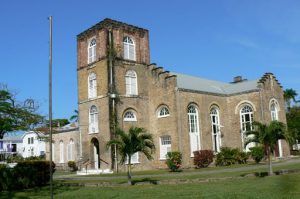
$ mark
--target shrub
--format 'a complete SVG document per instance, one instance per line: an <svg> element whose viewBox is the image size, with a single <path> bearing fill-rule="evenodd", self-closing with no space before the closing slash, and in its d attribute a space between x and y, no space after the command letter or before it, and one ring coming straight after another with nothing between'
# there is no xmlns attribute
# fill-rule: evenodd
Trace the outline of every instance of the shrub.
<svg viewBox="0 0 300 199"><path fill-rule="evenodd" d="M240 150L236 148L222 147L220 152L217 154L216 159L216 165L219 166L227 166L238 163L240 164L244 164L247 163L247 160L249 157L248 153L244 152L240 152Z"/></svg>
<svg viewBox="0 0 300 199"><path fill-rule="evenodd" d="M78 170L78 168L75 161L68 161L68 166L71 170L72 171L74 172Z"/></svg>
<svg viewBox="0 0 300 199"><path fill-rule="evenodd" d="M21 161L13 168L9 168L5 166L1 166L0 169L0 189L3 190L18 190L26 188L30 188L33 187L46 185L49 182L50 178L50 171L49 173L50 166L50 162L48 161ZM53 171L55 171L55 165L53 162Z"/></svg>
<svg viewBox="0 0 300 199"><path fill-rule="evenodd" d="M250 153L253 160L255 160L255 161L257 164L263 159L264 155L264 148L261 146L258 146L250 148L251 153L250 151Z"/></svg>
<svg viewBox="0 0 300 199"><path fill-rule="evenodd" d="M213 162L214 154L212 150L202 150L198 151L194 151L194 166L195 164L197 168L203 168L207 167Z"/></svg>
<svg viewBox="0 0 300 199"><path fill-rule="evenodd" d="M179 152L168 152L167 154L167 158L166 163L168 167L172 172L176 172L181 171L180 169L182 161L182 154Z"/></svg>

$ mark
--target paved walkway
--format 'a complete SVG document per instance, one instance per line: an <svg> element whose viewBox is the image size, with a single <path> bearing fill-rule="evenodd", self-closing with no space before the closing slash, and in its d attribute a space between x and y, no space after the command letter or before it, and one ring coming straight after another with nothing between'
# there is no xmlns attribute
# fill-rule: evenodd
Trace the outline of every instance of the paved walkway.
<svg viewBox="0 0 300 199"><path fill-rule="evenodd" d="M233 168L224 167L219 169L207 170L208 169L203 170L199 169L200 170L189 171L177 173L171 173L173 172L167 173L156 174L142 175L133 175L140 178L149 178L167 176L191 176L197 174L197 175L206 174L215 174L227 172L232 172L247 171L257 169L267 168L267 162L263 164L253 165L249 165L241 167ZM96 176L79 176L75 174L67 174L69 175L64 175L54 176L54 179L61 180L65 180L70 181L74 180L78 181L83 180L95 180L95 181L99 180L120 179L124 179L124 175L122 176L107 176L109 175L101 176L102 175ZM297 158L293 158L276 162L273 162L273 167L276 166L281 166L299 163L299 169L300 167L300 159L298 156Z"/></svg>

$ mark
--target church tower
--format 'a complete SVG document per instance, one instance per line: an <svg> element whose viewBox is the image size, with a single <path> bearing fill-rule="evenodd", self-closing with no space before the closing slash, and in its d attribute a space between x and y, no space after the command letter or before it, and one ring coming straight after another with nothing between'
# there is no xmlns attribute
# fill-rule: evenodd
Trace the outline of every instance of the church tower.
<svg viewBox="0 0 300 199"><path fill-rule="evenodd" d="M113 132L118 124L117 102L120 95L130 97L138 95L138 86L133 84L137 74L127 66L136 68L146 66L150 63L149 42L149 37L148 30L120 22L110 19L105 19L92 27L77 35L77 71L78 91L79 127L81 135L81 155L83 161L90 162L89 167L93 169L117 169L115 162L116 156L114 149L106 150L106 143L114 136ZM121 82L125 74L126 80Z"/></svg>

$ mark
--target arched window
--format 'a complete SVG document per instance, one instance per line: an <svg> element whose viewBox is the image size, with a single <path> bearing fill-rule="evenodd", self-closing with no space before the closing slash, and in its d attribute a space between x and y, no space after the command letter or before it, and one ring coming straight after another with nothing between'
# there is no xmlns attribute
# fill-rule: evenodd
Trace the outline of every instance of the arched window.
<svg viewBox="0 0 300 199"><path fill-rule="evenodd" d="M274 100L272 100L271 103L270 107L271 115L271 120L273 121L278 120L278 103Z"/></svg>
<svg viewBox="0 0 300 199"><path fill-rule="evenodd" d="M241 132L242 146L244 150L248 151L250 147L253 147L254 145L254 143L249 144L246 146L244 145L246 136L245 133L248 131L253 130L253 124L252 126L253 120L253 110L251 106L249 105L244 105L240 110L240 116Z"/></svg>
<svg viewBox="0 0 300 199"><path fill-rule="evenodd" d="M64 144L62 140L61 140L59 144L60 158L60 163L64 163Z"/></svg>
<svg viewBox="0 0 300 199"><path fill-rule="evenodd" d="M92 63L92 62L96 61L96 39L94 38L89 41L88 50L88 63Z"/></svg>
<svg viewBox="0 0 300 199"><path fill-rule="evenodd" d="M68 161L74 161L74 151L75 147L73 139L70 139L70 141L68 145Z"/></svg>
<svg viewBox="0 0 300 199"><path fill-rule="evenodd" d="M136 60L135 51L135 45L133 40L129 37L124 37L123 41L124 55L124 59L132 60Z"/></svg>
<svg viewBox="0 0 300 199"><path fill-rule="evenodd" d="M200 142L199 129L198 112L197 108L193 105L190 105L188 108L188 116L189 130L190 140L191 154L192 158L194 156L193 152L196 151L200 150Z"/></svg>
<svg viewBox="0 0 300 199"><path fill-rule="evenodd" d="M124 117L124 121L137 121L136 114L131 110L129 110L125 112Z"/></svg>
<svg viewBox="0 0 300 199"><path fill-rule="evenodd" d="M90 73L88 79L88 98L92 98L97 97L97 85L96 74L94 73Z"/></svg>
<svg viewBox="0 0 300 199"><path fill-rule="evenodd" d="M216 108L212 108L210 114L211 118L212 132L213 146L213 150L216 152L220 152L221 142L221 138L220 123L219 110Z"/></svg>
<svg viewBox="0 0 300 199"><path fill-rule="evenodd" d="M55 145L56 144L52 143L52 161L56 162L55 159Z"/></svg>
<svg viewBox="0 0 300 199"><path fill-rule="evenodd" d="M96 106L92 105L94 106L91 106L89 116L90 116L89 119L89 133L98 133L98 112Z"/></svg>
<svg viewBox="0 0 300 199"><path fill-rule="evenodd" d="M131 70L130 70L126 72L125 76L126 92L127 95L136 95L138 94L137 85L137 76L135 71Z"/></svg>
<svg viewBox="0 0 300 199"><path fill-rule="evenodd" d="M162 106L162 108L161 106L158 112L158 116L159 118L164 117L166 117L170 115L169 110L166 106Z"/></svg>
<svg viewBox="0 0 300 199"><path fill-rule="evenodd" d="M251 106L247 105L246 105L240 110L241 128L242 132L245 132L253 129L252 123L253 121L253 110Z"/></svg>

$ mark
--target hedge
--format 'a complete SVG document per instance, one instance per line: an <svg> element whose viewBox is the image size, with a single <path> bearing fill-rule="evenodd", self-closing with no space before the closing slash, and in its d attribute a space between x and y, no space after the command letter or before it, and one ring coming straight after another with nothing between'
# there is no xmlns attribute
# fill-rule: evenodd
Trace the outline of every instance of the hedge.
<svg viewBox="0 0 300 199"><path fill-rule="evenodd" d="M38 160L34 161L24 161L18 162L18 164L13 168L9 168L5 165L0 165L0 191L5 190L17 190L29 188L46 185L49 182L50 178L50 162L48 161L43 161ZM55 172L55 165L54 163L52 164L53 172Z"/></svg>

